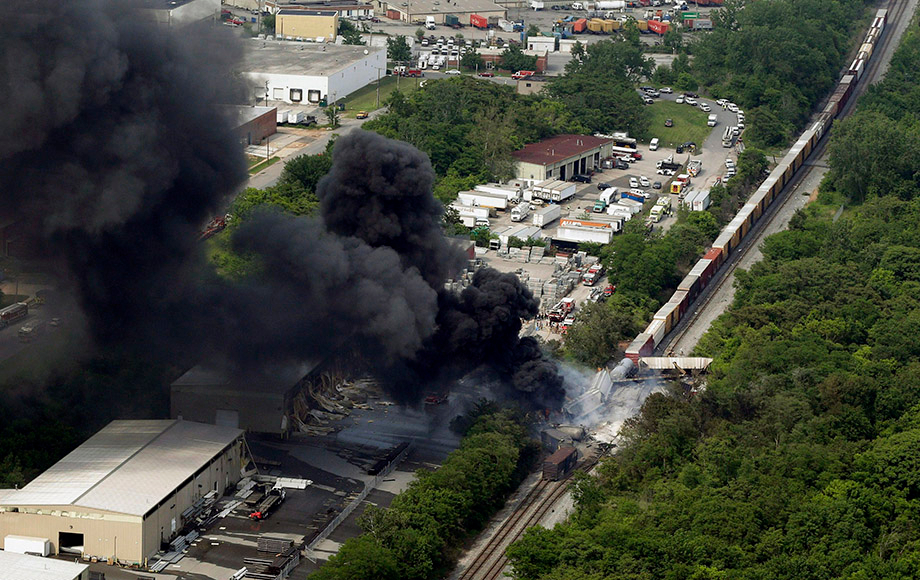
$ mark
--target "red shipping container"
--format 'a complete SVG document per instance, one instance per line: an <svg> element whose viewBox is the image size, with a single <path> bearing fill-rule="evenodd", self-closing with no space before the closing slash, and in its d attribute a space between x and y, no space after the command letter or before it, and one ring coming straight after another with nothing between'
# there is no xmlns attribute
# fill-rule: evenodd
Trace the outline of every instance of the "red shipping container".
<svg viewBox="0 0 920 580"><path fill-rule="evenodd" d="M660 35L664 35L668 29L668 23L655 20L650 20L646 23L648 24L648 29Z"/></svg>
<svg viewBox="0 0 920 580"><path fill-rule="evenodd" d="M488 29L488 19L480 15L474 14L470 14L470 22L471 26L481 29Z"/></svg>
<svg viewBox="0 0 920 580"><path fill-rule="evenodd" d="M393 20L400 20L400 13L398 10L388 9L386 12L386 17Z"/></svg>
<svg viewBox="0 0 920 580"><path fill-rule="evenodd" d="M572 32L577 34L585 32L587 29L587 19L582 18L575 21L572 27Z"/></svg>
<svg viewBox="0 0 920 580"><path fill-rule="evenodd" d="M722 260L722 250L718 248L710 248L708 252L704 255L704 259L712 260L715 265L716 270L721 264Z"/></svg>

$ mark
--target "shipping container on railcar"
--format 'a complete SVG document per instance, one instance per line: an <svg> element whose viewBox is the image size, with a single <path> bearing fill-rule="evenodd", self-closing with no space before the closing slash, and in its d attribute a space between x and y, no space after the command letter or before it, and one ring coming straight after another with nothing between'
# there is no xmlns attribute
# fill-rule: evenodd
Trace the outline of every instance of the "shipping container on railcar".
<svg viewBox="0 0 920 580"><path fill-rule="evenodd" d="M636 337L625 352L625 357L631 359L634 363L638 364L639 358L652 355L655 347L653 337L648 334L643 332Z"/></svg>
<svg viewBox="0 0 920 580"><path fill-rule="evenodd" d="M689 296L689 292L679 290L674 292L668 303L670 304L674 304L678 307L676 311L677 317L675 322L675 326L684 315L690 303Z"/></svg>
<svg viewBox="0 0 920 580"><path fill-rule="evenodd" d="M678 290L688 291L688 298L692 301L698 296L700 289L700 283L699 276L689 274L679 283Z"/></svg>
<svg viewBox="0 0 920 580"><path fill-rule="evenodd" d="M710 264L711 260L701 259L693 266L688 275L695 275L699 277L700 283L700 290L706 287L711 276L707 271Z"/></svg>
<svg viewBox="0 0 920 580"><path fill-rule="evenodd" d="M577 462L577 450L573 447L562 447L545 460L543 466L543 480L557 481L563 478L570 472Z"/></svg>
<svg viewBox="0 0 920 580"><path fill-rule="evenodd" d="M655 346L657 347L662 341L667 332L665 322L662 320L653 320L646 329L646 333L651 335Z"/></svg>
<svg viewBox="0 0 920 580"><path fill-rule="evenodd" d="M848 73L853 74L858 82L859 78L860 79L865 66L866 60L857 58L851 64L848 70Z"/></svg>
<svg viewBox="0 0 920 580"><path fill-rule="evenodd" d="M873 28L877 28L883 31L887 23L888 9L879 9L876 14L876 19L873 24Z"/></svg>
<svg viewBox="0 0 920 580"><path fill-rule="evenodd" d="M717 269L721 266L723 259L722 250L718 248L711 247L702 258L705 259L712 260L715 264L715 268Z"/></svg>
<svg viewBox="0 0 920 580"><path fill-rule="evenodd" d="M737 226L734 222L730 222L728 226L725 227L713 243L713 249L718 249L721 253L720 263L724 263L729 257L730 253L735 247L732 241L735 236L735 230Z"/></svg>
<svg viewBox="0 0 920 580"><path fill-rule="evenodd" d="M678 304L668 302L661 307L653 316L653 320L662 320L665 324L665 332L670 332L679 319Z"/></svg>

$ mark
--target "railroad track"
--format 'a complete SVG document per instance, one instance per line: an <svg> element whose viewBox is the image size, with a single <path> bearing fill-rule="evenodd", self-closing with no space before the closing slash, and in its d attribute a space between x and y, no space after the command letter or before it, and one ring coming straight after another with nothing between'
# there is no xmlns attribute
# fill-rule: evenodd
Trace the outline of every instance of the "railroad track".
<svg viewBox="0 0 920 580"><path fill-rule="evenodd" d="M689 314L684 316L680 323L656 349L658 354L672 352L687 333L707 310L712 300L729 280L733 280L732 274L749 251L762 243L765 231L774 221L777 215L789 204L800 184L812 175L813 171L826 169L828 165L825 157L829 140L826 133L815 147L801 168L779 194L779 199L767 207L762 216L752 227L745 240L723 266L694 303ZM911 14L907 14L908 20L904 21L905 12L914 3L910 0L891 0L888 4L890 26L888 31L879 41L879 45L876 50L882 54L878 58L870 59L862 80L845 106L837 122L851 114L859 97L863 94L868 86L880 80L882 68L889 61L892 44L896 45L908 24ZM823 110L823 105L817 110Z"/></svg>
<svg viewBox="0 0 920 580"><path fill-rule="evenodd" d="M567 482L571 474L556 482L542 480L530 491L521 504L502 524L489 542L463 572L458 576L458 580L494 580L502 577L502 572L508 562L505 552L509 545L521 537L527 529L536 525L546 516L568 489ZM572 470L590 471L598 462L598 458L590 458Z"/></svg>

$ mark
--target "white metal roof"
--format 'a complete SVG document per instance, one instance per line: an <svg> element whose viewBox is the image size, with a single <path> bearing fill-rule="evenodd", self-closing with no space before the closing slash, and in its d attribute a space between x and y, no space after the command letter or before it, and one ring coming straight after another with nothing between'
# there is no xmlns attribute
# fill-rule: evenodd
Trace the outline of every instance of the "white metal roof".
<svg viewBox="0 0 920 580"><path fill-rule="evenodd" d="M706 370L714 359L701 357L643 357L639 360L641 365L653 370L674 370L678 367L684 370Z"/></svg>
<svg viewBox="0 0 920 580"><path fill-rule="evenodd" d="M84 564L77 564L49 558L44 558L3 551L0 551L0 580L74 580L90 567Z"/></svg>
<svg viewBox="0 0 920 580"><path fill-rule="evenodd" d="M122 420L112 422L21 490L8 490L0 496L0 504L7 506L67 506L82 507L140 516L145 514L242 434L240 429L176 420Z"/></svg>

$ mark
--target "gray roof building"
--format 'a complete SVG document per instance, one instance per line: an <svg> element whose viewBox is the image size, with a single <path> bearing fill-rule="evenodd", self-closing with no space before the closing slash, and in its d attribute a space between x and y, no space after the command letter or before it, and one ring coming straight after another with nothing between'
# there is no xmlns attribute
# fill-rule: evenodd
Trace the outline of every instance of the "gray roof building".
<svg viewBox="0 0 920 580"><path fill-rule="evenodd" d="M18 490L0 490L0 537L19 535L50 539L57 552L79 549L80 553L134 563L156 552L162 540L168 540L184 525L183 512L202 496L212 490L221 492L241 477L243 431L234 428L173 420L129 420L112 422L23 488Z"/></svg>

